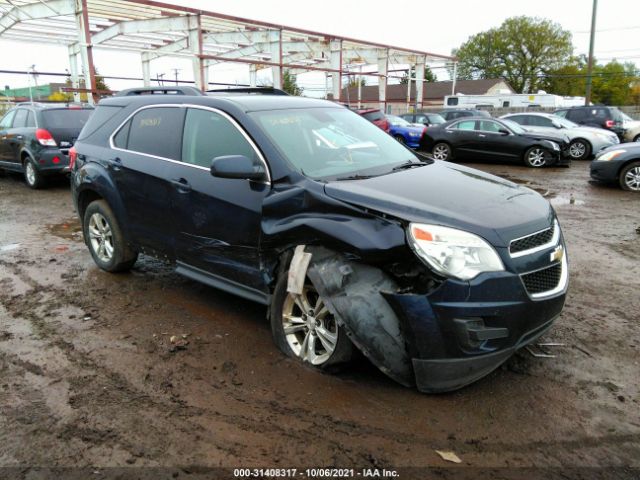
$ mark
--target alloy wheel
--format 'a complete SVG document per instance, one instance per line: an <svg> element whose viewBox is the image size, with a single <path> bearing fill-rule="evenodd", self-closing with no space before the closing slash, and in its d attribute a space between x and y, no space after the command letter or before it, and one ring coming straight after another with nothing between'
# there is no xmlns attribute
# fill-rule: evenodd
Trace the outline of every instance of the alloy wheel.
<svg viewBox="0 0 640 480"><path fill-rule="evenodd" d="M439 144L434 147L432 154L433 158L437 160L447 160L449 156L449 148L448 146L443 144Z"/></svg>
<svg viewBox="0 0 640 480"><path fill-rule="evenodd" d="M542 167L545 163L545 151L540 148L535 148L528 153L528 163L533 167Z"/></svg>
<svg viewBox="0 0 640 480"><path fill-rule="evenodd" d="M282 324L286 340L293 353L302 360L315 365L321 365L328 361L335 350L338 342L338 326L333 316L328 310L322 298L311 284L306 284L301 294L293 294L288 292L285 298L282 313Z"/></svg>
<svg viewBox="0 0 640 480"><path fill-rule="evenodd" d="M114 252L113 234L111 227L105 217L101 214L96 212L90 217L89 226L89 234L91 247L98 258L104 262L108 262L112 259Z"/></svg>
<svg viewBox="0 0 640 480"><path fill-rule="evenodd" d="M628 188L633 191L640 191L640 166L637 166L628 170L625 175L624 181Z"/></svg>
<svg viewBox="0 0 640 480"><path fill-rule="evenodd" d="M32 187L36 182L36 174L35 169L33 165L30 161L26 161L25 166L25 172L27 181Z"/></svg>
<svg viewBox="0 0 640 480"><path fill-rule="evenodd" d="M571 144L569 150L570 156L574 159L581 159L585 155L587 147L586 146L583 142L578 141Z"/></svg>

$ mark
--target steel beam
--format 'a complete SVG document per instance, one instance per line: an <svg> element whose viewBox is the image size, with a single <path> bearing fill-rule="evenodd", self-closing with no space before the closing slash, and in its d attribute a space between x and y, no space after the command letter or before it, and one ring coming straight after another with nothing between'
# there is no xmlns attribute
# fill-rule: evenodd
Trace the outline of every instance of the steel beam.
<svg viewBox="0 0 640 480"><path fill-rule="evenodd" d="M342 40L338 39L332 39L330 42L330 65L334 72L332 76L332 91L334 101L339 101L341 96L342 82L343 51L342 48Z"/></svg>
<svg viewBox="0 0 640 480"><path fill-rule="evenodd" d="M16 5L5 13L0 16L0 35L17 23L29 20L48 18L59 16L74 15L76 11L74 0L49 0L46 2L36 2L24 5Z"/></svg>
<svg viewBox="0 0 640 480"><path fill-rule="evenodd" d="M282 88L282 77L283 73L282 64L282 31L269 31L269 49L271 54L273 87L278 89Z"/></svg>
<svg viewBox="0 0 640 480"><path fill-rule="evenodd" d="M380 75L378 87L378 93L380 108L382 111L386 112L386 92L387 80L388 66L389 60L388 49L386 50L379 50L377 62L378 64L378 71Z"/></svg>
<svg viewBox="0 0 640 480"><path fill-rule="evenodd" d="M426 63L426 56L420 56L415 64L416 80L416 90L415 106L416 112L423 107L424 76L425 67Z"/></svg>
<svg viewBox="0 0 640 480"><path fill-rule="evenodd" d="M78 68L77 53L73 47L74 46L69 46L69 59L71 87L75 89L79 88ZM75 102L80 102L80 95L78 91L73 91L73 97Z"/></svg>
<svg viewBox="0 0 640 480"><path fill-rule="evenodd" d="M76 5L75 16L78 29L78 44L80 48L80 53L82 60L85 88L93 93L87 95L88 103L94 104L97 98L96 86L95 69L94 65L88 14L87 5L86 0L76 0Z"/></svg>
<svg viewBox="0 0 640 480"><path fill-rule="evenodd" d="M151 84L150 63L151 60L147 52L143 52L141 55L141 60L143 79L143 85L148 88Z"/></svg>
<svg viewBox="0 0 640 480"><path fill-rule="evenodd" d="M193 27L192 16L177 16L175 17L167 17L139 20L122 21L111 26L97 33L92 36L92 43L95 45L102 43L121 35L149 33L170 32L181 32L186 31Z"/></svg>

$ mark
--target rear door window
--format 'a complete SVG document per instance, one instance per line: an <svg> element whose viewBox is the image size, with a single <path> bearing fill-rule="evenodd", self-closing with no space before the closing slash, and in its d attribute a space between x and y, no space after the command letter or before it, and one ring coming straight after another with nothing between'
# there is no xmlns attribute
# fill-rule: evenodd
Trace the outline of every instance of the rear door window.
<svg viewBox="0 0 640 480"><path fill-rule="evenodd" d="M545 117L533 115L529 116L528 117L528 124L532 126L547 127L553 127L552 121L549 119Z"/></svg>
<svg viewBox="0 0 640 480"><path fill-rule="evenodd" d="M79 135L78 139L82 139L90 135L121 111L122 107L118 106L98 106L92 114Z"/></svg>
<svg viewBox="0 0 640 480"><path fill-rule="evenodd" d="M566 119L567 118L578 123L584 120L585 120L585 110L583 109L575 109L573 110L568 110Z"/></svg>
<svg viewBox="0 0 640 480"><path fill-rule="evenodd" d="M474 120L469 120L465 121L461 121L455 124L450 128L452 128L456 130L463 130L467 131L474 130L476 125L476 121Z"/></svg>
<svg viewBox="0 0 640 480"><path fill-rule="evenodd" d="M179 160L181 155L182 131L185 109L176 107L155 107L141 110L132 117L128 136L127 149L133 151L168 159Z"/></svg>
<svg viewBox="0 0 640 480"><path fill-rule="evenodd" d="M34 114L32 111L28 111L28 115L25 126L28 128L35 128L36 124L35 123L35 119Z"/></svg>
<svg viewBox="0 0 640 480"><path fill-rule="evenodd" d="M235 125L221 114L208 110L203 109L189 108L186 115L182 148L182 161L189 164L209 169L213 159L220 156L235 155L242 155L252 159L257 156L255 150L245 137Z"/></svg>
<svg viewBox="0 0 640 480"><path fill-rule="evenodd" d="M526 115L516 115L512 116L509 116L508 119L517 123L521 125L528 125L529 123L528 124L529 117Z"/></svg>
<svg viewBox="0 0 640 480"><path fill-rule="evenodd" d="M16 110L12 110L5 115L0 122L0 128L6 129L11 128L16 112Z"/></svg>

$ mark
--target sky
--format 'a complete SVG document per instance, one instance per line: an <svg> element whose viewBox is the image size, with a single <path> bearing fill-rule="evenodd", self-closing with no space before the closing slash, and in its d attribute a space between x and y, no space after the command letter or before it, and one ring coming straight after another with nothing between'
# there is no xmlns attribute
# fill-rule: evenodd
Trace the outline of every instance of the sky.
<svg viewBox="0 0 640 480"><path fill-rule="evenodd" d="M474 34L500 25L506 18L522 15L543 17L553 20L572 33L576 54L588 53L592 0L538 0L534 1L514 0L452 0L448 2L429 0L360 1L348 0L326 0L316 3L298 0L165 0L170 3L305 29L447 55ZM600 0L598 7L595 48L596 59L605 62L615 58L640 64L640 0ZM63 72L69 68L66 47L51 45L28 44L3 41L0 35L0 69L24 70L35 63L36 70ZM94 58L99 72L104 75L142 77L139 54L95 49ZM193 80L190 61L178 58L163 58L151 62L152 78L159 74L165 74L165 78L174 78L173 68L177 68L180 79ZM248 83L248 67L224 64L210 68L210 82ZM298 76L298 82L310 96L324 94L324 75L315 73ZM0 74L0 86L26 87L27 79L22 76ZM133 86L130 82L112 80L106 82L111 88L118 89ZM271 72L267 70L259 74L258 81L269 82ZM433 70L441 80L447 79L446 69L437 68ZM56 79L40 77L37 81L42 84Z"/></svg>

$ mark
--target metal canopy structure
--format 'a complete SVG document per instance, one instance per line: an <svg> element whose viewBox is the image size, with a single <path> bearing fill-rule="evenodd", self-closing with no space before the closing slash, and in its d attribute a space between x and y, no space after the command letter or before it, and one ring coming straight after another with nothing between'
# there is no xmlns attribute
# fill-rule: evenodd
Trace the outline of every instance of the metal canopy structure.
<svg viewBox="0 0 640 480"><path fill-rule="evenodd" d="M454 61L453 57L405 48L369 42L153 1L143 0L0 0L0 39L33 43L44 42L68 46L71 79L74 86L78 86L80 64L86 89L97 95L93 59L93 48L140 52L144 84L150 86L150 65L153 60L165 56L187 57L192 60L194 78L198 87L205 90L209 81L209 66L226 62L249 65L250 84L255 87L258 69L271 69L274 87L281 88L284 68L295 74L313 71L325 72L331 76L333 99L340 100L343 77L355 74L379 77L379 100L383 109L386 102L386 87L391 64L411 65L415 70L416 94L420 107L424 80L424 66L429 62ZM362 66L375 66L376 72L362 72Z"/></svg>

